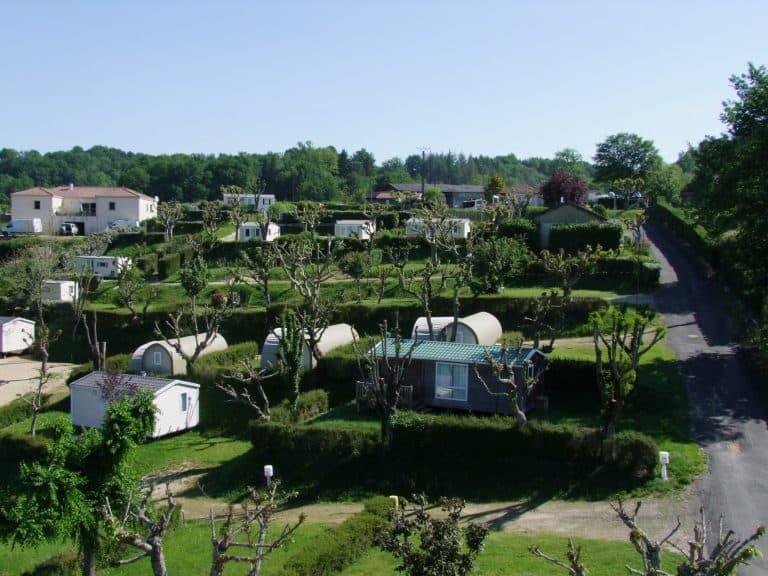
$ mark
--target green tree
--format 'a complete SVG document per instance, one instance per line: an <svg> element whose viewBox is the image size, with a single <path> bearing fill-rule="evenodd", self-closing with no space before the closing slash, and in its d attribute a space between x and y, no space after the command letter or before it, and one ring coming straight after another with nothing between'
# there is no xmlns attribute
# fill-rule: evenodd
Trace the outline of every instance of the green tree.
<svg viewBox="0 0 768 576"><path fill-rule="evenodd" d="M361 288L362 282L370 268L370 263L368 254L352 250L344 255L339 262L338 266L341 271L353 279L355 286L357 302L362 302L362 292Z"/></svg>
<svg viewBox="0 0 768 576"><path fill-rule="evenodd" d="M498 237L494 237L475 242L472 248L473 271L470 286L474 294L491 294L500 292L506 284L522 274L532 259L531 255L524 242L514 238Z"/></svg>
<svg viewBox="0 0 768 576"><path fill-rule="evenodd" d="M595 176L597 181L609 183L624 178L646 178L651 171L661 162L661 158L653 142L642 138L636 134L620 133L608 137L604 142L598 144L594 158L595 164Z"/></svg>
<svg viewBox="0 0 768 576"><path fill-rule="evenodd" d="M69 424L56 428L54 440L41 461L21 463L19 483L4 491L1 509L0 534L4 540L24 547L35 546L45 540L73 540L78 547L83 561L82 575L96 576L96 554L100 546L102 521L100 510L107 499L116 504L124 503L133 486L126 466L129 455L134 446L144 441L154 428L155 408L151 391L140 391L134 396L113 402L108 405L101 432L93 429L75 438Z"/></svg>
<svg viewBox="0 0 768 576"><path fill-rule="evenodd" d="M413 495L415 506L413 510L407 508L406 504L391 513L390 524L377 536L377 542L381 549L392 554L399 562L396 570L410 576L466 576L474 570L476 558L483 549L488 530L485 526L472 523L465 528L460 525L461 514L465 506L464 500L441 498L441 508L447 515L443 518L432 518L427 511L428 503L424 495Z"/></svg>
<svg viewBox="0 0 768 576"><path fill-rule="evenodd" d="M280 364L280 370L287 378L293 393L293 407L295 411L298 407L301 393L301 382L304 371L304 354L306 343L301 324L295 313L287 308L281 315L281 335L277 354Z"/></svg>
<svg viewBox="0 0 768 576"><path fill-rule="evenodd" d="M177 223L182 218L183 212L181 205L175 202L160 202L157 207L157 219L163 228L166 242L170 242L173 238L174 230Z"/></svg>
<svg viewBox="0 0 768 576"><path fill-rule="evenodd" d="M503 191L506 187L506 183L500 175L496 174L490 177L484 188L484 196L487 205L492 205L494 202L494 197L500 197Z"/></svg>

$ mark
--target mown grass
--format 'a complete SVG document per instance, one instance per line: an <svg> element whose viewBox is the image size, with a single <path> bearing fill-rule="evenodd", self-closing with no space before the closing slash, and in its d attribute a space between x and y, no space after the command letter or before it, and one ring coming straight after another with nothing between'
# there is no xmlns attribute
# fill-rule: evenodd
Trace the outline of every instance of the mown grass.
<svg viewBox="0 0 768 576"><path fill-rule="evenodd" d="M480 576L528 576L549 575L560 573L555 566L534 556L528 550L528 546L538 546L547 554L564 560L567 547L567 537L554 535L501 532L492 532L486 541L485 548L478 557L476 570L473 574ZM588 567L590 576L614 576L626 573L625 564L638 569L642 567L640 559L629 542L613 541L580 538L576 537L573 542L583 548L582 561ZM356 563L342 572L340 576L396 575L397 561L393 556L373 547ZM663 553L664 565L670 573L674 571L672 567L679 556L671 553Z"/></svg>
<svg viewBox="0 0 768 576"><path fill-rule="evenodd" d="M32 569L53 556L68 551L72 549L72 545L64 542L47 542L43 541L37 546L33 548L27 548L15 547L10 543L4 543L0 542L0 576L16 576Z"/></svg>

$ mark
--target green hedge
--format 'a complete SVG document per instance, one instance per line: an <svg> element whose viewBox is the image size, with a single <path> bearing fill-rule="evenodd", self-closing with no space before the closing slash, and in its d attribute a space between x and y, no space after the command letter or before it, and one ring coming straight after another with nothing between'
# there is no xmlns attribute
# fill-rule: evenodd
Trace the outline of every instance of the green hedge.
<svg viewBox="0 0 768 576"><path fill-rule="evenodd" d="M304 422L325 413L329 410L329 395L327 391L319 389L314 389L300 394L298 403L295 407L291 401L286 399L279 405L271 409L271 422L287 423L291 422L298 423Z"/></svg>
<svg viewBox="0 0 768 576"><path fill-rule="evenodd" d="M170 253L158 259L158 274L160 279L165 279L177 272L181 266L181 259L179 253Z"/></svg>
<svg viewBox="0 0 768 576"><path fill-rule="evenodd" d="M337 459L342 459L376 452L381 449L379 430L365 431L325 427L301 426L282 423L273 423L251 422L251 441L258 450L265 450L270 453L289 454L310 454L314 457L331 457Z"/></svg>
<svg viewBox="0 0 768 576"><path fill-rule="evenodd" d="M599 243L604 249L616 250L620 248L623 230L621 224L590 222L581 224L567 224L553 226L550 231L549 250L553 252L563 249L567 252L573 253L588 246L596 247Z"/></svg>
<svg viewBox="0 0 768 576"><path fill-rule="evenodd" d="M651 221L660 223L670 230L681 240L688 244L696 254L712 264L714 260L714 248L715 244L703 227L692 222L685 216L682 210L670 206L665 202L661 200L648 211Z"/></svg>
<svg viewBox="0 0 768 576"><path fill-rule="evenodd" d="M151 253L136 259L136 264L138 268L144 272L146 276L156 276L158 273L158 257L156 253Z"/></svg>
<svg viewBox="0 0 768 576"><path fill-rule="evenodd" d="M24 572L21 576L79 576L82 572L79 558L76 552L64 552L56 555L43 562L31 570Z"/></svg>
<svg viewBox="0 0 768 576"><path fill-rule="evenodd" d="M24 420L28 418L32 415L32 408L30 404L21 398L15 400L4 406L0 407L0 428L4 428L10 425Z"/></svg>
<svg viewBox="0 0 768 576"><path fill-rule="evenodd" d="M387 524L393 504L389 498L378 497L366 502L363 511L317 537L302 547L300 551L289 558L279 573L280 576L329 576L340 572L357 561L373 544L376 533Z"/></svg>
<svg viewBox="0 0 768 576"><path fill-rule="evenodd" d="M532 220L525 218L519 218L506 220L499 225L499 234L508 237L523 237L527 246L531 250L538 250L540 245L538 231L536 224Z"/></svg>

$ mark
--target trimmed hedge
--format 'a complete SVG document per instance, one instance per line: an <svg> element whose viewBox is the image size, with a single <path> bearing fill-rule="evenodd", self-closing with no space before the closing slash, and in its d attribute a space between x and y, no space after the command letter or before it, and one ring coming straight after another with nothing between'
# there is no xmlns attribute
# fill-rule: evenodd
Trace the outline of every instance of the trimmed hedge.
<svg viewBox="0 0 768 576"><path fill-rule="evenodd" d="M294 422L299 423L307 421L327 412L329 409L328 392L320 389L315 389L300 394L298 402L294 410L293 403L286 399L282 403L271 410L271 421L285 423Z"/></svg>
<svg viewBox="0 0 768 576"><path fill-rule="evenodd" d="M366 502L363 511L317 537L302 547L296 554L286 561L283 568L278 574L282 576L329 576L340 572L357 561L373 544L376 533L387 524L393 504L389 498L377 497Z"/></svg>
<svg viewBox="0 0 768 576"><path fill-rule="evenodd" d="M156 276L158 273L158 257L156 253L151 253L136 259L136 264L139 269L143 271L146 276Z"/></svg>
<svg viewBox="0 0 768 576"><path fill-rule="evenodd" d="M179 270L181 266L181 259L179 253L170 253L158 259L158 274L160 279L164 279L167 278Z"/></svg>
<svg viewBox="0 0 768 576"><path fill-rule="evenodd" d="M322 456L343 459L376 452L381 449L380 436L378 431L365 431L324 427L300 426L281 423L264 423L255 421L250 423L252 444L259 450L265 450L271 453L290 454L310 454L314 457Z"/></svg>
<svg viewBox="0 0 768 576"><path fill-rule="evenodd" d="M594 247L599 244L605 249L616 250L620 248L623 230L620 224L590 222L581 224L567 224L553 226L550 231L549 250L555 252L561 249L572 253L590 246Z"/></svg>
<svg viewBox="0 0 768 576"><path fill-rule="evenodd" d="M529 249L534 251L539 249L539 238L538 229L535 222L526 218L519 218L506 220L499 225L499 234L508 237L520 237L524 238L526 245Z"/></svg>

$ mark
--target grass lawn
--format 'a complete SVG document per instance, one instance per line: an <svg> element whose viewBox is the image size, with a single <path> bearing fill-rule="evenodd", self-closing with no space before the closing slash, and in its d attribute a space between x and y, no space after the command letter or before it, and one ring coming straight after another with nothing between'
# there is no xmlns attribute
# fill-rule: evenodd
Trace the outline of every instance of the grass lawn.
<svg viewBox="0 0 768 576"><path fill-rule="evenodd" d="M33 568L57 554L69 551L73 548L70 544L59 542L43 542L35 548L27 548L13 547L8 543L0 543L0 576L15 576Z"/></svg>
<svg viewBox="0 0 768 576"><path fill-rule="evenodd" d="M527 576L559 574L564 572L553 565L532 555L526 548L534 545L538 546L549 555L564 559L567 548L567 537L538 534L525 534L505 532L493 532L486 541L485 550L478 556L476 572L472 573L481 576ZM594 540L578 538L574 543L583 547L582 560L589 570L590 576L613 576L626 573L624 566L628 564L636 568L640 568L640 559L629 542ZM377 549L370 549L357 563L343 571L339 576L395 575L397 563L393 556ZM671 573L675 555L665 554L665 565Z"/></svg>

